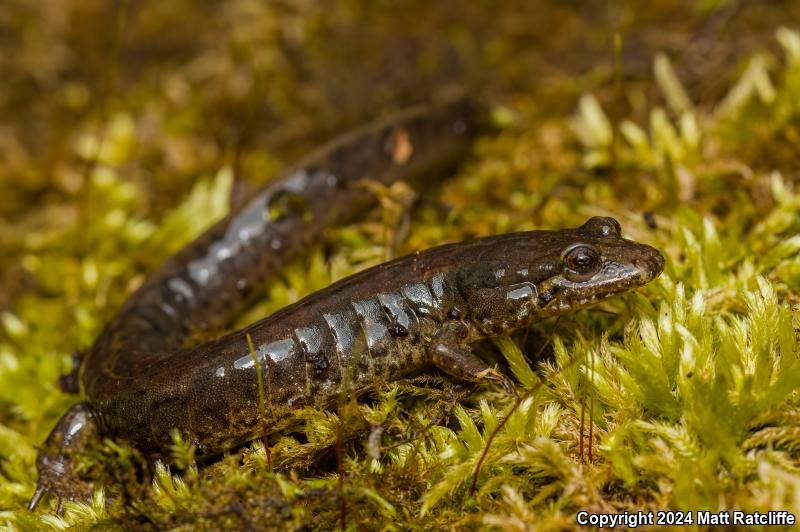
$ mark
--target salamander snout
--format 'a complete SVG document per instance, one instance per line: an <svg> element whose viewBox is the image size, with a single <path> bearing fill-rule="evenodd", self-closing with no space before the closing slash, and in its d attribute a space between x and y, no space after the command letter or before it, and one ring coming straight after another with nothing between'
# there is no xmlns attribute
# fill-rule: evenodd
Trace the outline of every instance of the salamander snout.
<svg viewBox="0 0 800 532"><path fill-rule="evenodd" d="M665 264L665 260L662 254L657 250L649 246L642 245L643 249L641 255L634 259L633 264L639 271L642 284L648 283L656 278L663 271Z"/></svg>
<svg viewBox="0 0 800 532"><path fill-rule="evenodd" d="M653 247L620 237L619 223L610 218L595 217L576 230L564 232L563 242L554 275L536 286L540 295L540 310L546 314L563 312L585 307L620 293L643 286L655 279L663 271L665 260L661 253Z"/></svg>

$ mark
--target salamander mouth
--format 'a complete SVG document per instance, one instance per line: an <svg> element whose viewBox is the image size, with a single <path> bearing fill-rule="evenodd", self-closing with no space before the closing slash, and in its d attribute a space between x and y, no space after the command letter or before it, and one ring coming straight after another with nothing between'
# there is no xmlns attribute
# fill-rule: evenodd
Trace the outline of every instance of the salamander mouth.
<svg viewBox="0 0 800 532"><path fill-rule="evenodd" d="M606 300L614 296L628 291L628 288L619 288L619 289L603 291L584 297L577 297L554 302L555 304L550 308L559 312L567 312L588 307Z"/></svg>

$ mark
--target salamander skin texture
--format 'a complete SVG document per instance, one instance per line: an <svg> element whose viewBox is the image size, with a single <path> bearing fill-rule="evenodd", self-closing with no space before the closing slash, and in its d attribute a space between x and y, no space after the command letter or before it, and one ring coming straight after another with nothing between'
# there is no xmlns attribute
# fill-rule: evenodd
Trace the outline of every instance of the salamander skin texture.
<svg viewBox="0 0 800 532"><path fill-rule="evenodd" d="M68 411L49 436L38 458L39 485L29 507L34 508L45 492L72 499L73 454L101 435L128 440L147 455L160 456L171 443L170 432L175 429L196 446L198 457L212 457L258 436L263 420L275 431L293 424L295 410L306 406L331 407L342 397L360 394L382 382L398 379L432 365L454 377L477 382L497 382L513 392L513 384L474 355L468 346L476 340L505 333L550 316L571 311L652 281L663 269L664 259L656 249L621 237L619 224L612 218L594 217L577 229L513 233L441 246L373 267L340 281L238 331L190 348L180 347L194 329L221 326L246 302L248 289L272 277L332 225L342 223L372 206L373 198L354 181L365 177L386 183L415 176L453 162L465 152L475 121L472 107L463 101L411 111L354 133L319 152L178 253L148 279L105 328L83 362L80 377L86 400ZM263 383L265 418L261 414L259 380Z"/></svg>

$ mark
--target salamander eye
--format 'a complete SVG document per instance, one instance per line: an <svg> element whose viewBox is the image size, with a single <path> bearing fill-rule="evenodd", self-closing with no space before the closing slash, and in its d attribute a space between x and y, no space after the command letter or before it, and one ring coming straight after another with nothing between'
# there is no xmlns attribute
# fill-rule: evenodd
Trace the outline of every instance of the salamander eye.
<svg viewBox="0 0 800 532"><path fill-rule="evenodd" d="M563 274L568 279L576 282L588 279L598 271L601 263L600 255L596 249L591 246L584 244L578 244L565 250L562 256Z"/></svg>

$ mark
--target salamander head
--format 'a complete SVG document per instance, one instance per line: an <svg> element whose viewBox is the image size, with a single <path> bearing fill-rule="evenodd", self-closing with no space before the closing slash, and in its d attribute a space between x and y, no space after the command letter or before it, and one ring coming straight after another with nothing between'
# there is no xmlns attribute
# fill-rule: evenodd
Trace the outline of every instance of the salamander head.
<svg viewBox="0 0 800 532"><path fill-rule="evenodd" d="M553 257L555 274L538 284L539 307L544 315L557 314L587 306L619 293L647 284L660 274L664 266L664 259L660 252L653 247L622 238L620 226L615 219L607 217L593 217L577 229L563 231L563 238L558 239L565 244L558 250L559 258Z"/></svg>

